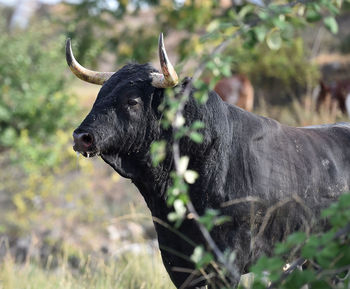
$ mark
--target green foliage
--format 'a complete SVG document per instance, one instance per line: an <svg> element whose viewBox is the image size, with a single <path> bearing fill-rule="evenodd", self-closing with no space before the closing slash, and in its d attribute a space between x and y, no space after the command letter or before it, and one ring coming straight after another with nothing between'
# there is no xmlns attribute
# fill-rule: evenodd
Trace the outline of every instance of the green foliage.
<svg viewBox="0 0 350 289"><path fill-rule="evenodd" d="M289 236L286 242L277 244L275 250L275 256L270 258L265 257L261 257L256 264L250 270L255 273L255 280L252 288L261 288L262 284L266 284L266 280L272 281L273 285L271 288L300 288L304 285L308 285L312 288L327 288L337 280L337 288L346 288L350 283L349 275L344 275L350 268L350 253L349 249L350 243L350 194L345 194L340 197L338 202L334 203L327 209L322 212L322 217L330 221L332 228L328 231L324 233L317 233L307 236L305 233L297 232ZM288 275L283 272L282 268L287 257L290 261L292 267L295 260L291 259L296 251L301 252L301 257L307 260L306 267L303 271L293 268ZM305 262L301 261L299 265Z"/></svg>
<svg viewBox="0 0 350 289"><path fill-rule="evenodd" d="M29 31L23 32L19 31L12 34L1 33L0 38L1 49L0 54L0 89L1 93L0 106L0 149L8 152L13 160L21 164L28 172L41 168L51 168L60 161L64 159L62 151L67 142L64 131L71 126L70 116L74 115L77 111L76 100L65 92L66 80L64 73L66 65L62 57L64 39L63 35L51 40L49 36L50 30L33 28ZM0 25L4 28L3 21ZM45 26L44 22L41 27Z"/></svg>
<svg viewBox="0 0 350 289"><path fill-rule="evenodd" d="M139 28L133 29L126 27L120 34L116 35L110 39L108 45L113 53L116 48L117 60L118 64L123 65L131 61L135 61L139 63L147 63L156 55L157 51L158 34L156 34L154 29L150 29L143 26Z"/></svg>
<svg viewBox="0 0 350 289"><path fill-rule="evenodd" d="M205 228L209 231L211 231L212 230L214 226L220 225L231 220L229 217L225 216L220 216L220 211L212 209L206 209L205 213L200 217L198 221L205 226Z"/></svg>
<svg viewBox="0 0 350 289"><path fill-rule="evenodd" d="M322 212L322 216L325 217L329 218L330 222L335 229L338 229L347 225L348 221L350 218L350 213L349 209L350 205L350 195L342 195L339 199L339 203L334 204L329 208L327 209Z"/></svg>
<svg viewBox="0 0 350 289"><path fill-rule="evenodd" d="M207 252L203 247L204 246L197 246L194 250L193 254L191 255L191 259L195 264L197 269L200 269L208 265L209 264L214 260L214 256L210 253Z"/></svg>
<svg viewBox="0 0 350 289"><path fill-rule="evenodd" d="M334 17L330 16L327 17L323 19L325 27L332 33L335 34L338 32L338 25Z"/></svg>
<svg viewBox="0 0 350 289"><path fill-rule="evenodd" d="M135 15L139 13L140 6L145 5L152 5L156 4L154 0L137 1L133 1L132 5L133 7L132 12L128 7L130 1L117 1L93 0L83 0L83 1L64 3L70 8L68 11L70 25L67 26L67 33L69 37L73 39L76 46L77 56L77 60L86 65L97 66L97 60L102 52L108 51L116 55L116 63L123 66L126 62L135 61L142 63L148 62L156 52L158 32L151 27L155 24L146 25L136 20ZM59 16L56 21L66 26L67 20L66 15L62 20ZM118 29L110 29L114 26L118 26ZM132 22L133 25L128 25Z"/></svg>
<svg viewBox="0 0 350 289"><path fill-rule="evenodd" d="M245 74L251 79L255 86L259 87L262 91L267 90L267 101L281 103L281 98L285 101L285 95L290 94L295 95L296 93L292 87L303 87L304 89L309 85L314 86L320 78L318 67L308 61L308 54L302 38L294 38L293 41L284 42L278 50L278 57L275 51L271 50L269 46L262 43L249 50L245 49L240 45L240 41L236 42L225 52L234 56L232 64L233 70ZM274 86L278 85L279 93L273 94Z"/></svg>
<svg viewBox="0 0 350 289"><path fill-rule="evenodd" d="M150 151L152 159L153 165L156 166L165 159L166 155L166 143L163 139L162 141L156 141L151 144Z"/></svg>
<svg viewBox="0 0 350 289"><path fill-rule="evenodd" d="M192 1L184 1L184 3L177 1L160 1L157 16L161 26L166 30L171 29L183 30L193 32L204 27L213 17L213 12L218 6L218 1L198 0Z"/></svg>
<svg viewBox="0 0 350 289"><path fill-rule="evenodd" d="M45 229L52 229L54 225L54 220L64 215L64 205L73 204L78 208L86 207L91 201L90 197L79 191L87 188L89 183L78 184L72 180L71 187L62 181L68 173L76 169L76 158L71 146L71 136L78 110L78 100L68 92L67 65L64 58L64 50L65 36L54 26L45 21L37 23L25 31L14 31L6 33L5 24L2 20L0 26L3 32L0 36L1 49L0 54L0 164L3 169L0 178L0 191L2 195L2 207L0 211L1 224L5 232L10 235L24 234L37 228L42 222L42 212L45 212ZM79 218L72 210L66 210L65 221ZM90 210L85 210L85 213L80 215L81 219L87 220L92 216ZM81 199L75 199L73 191L79 192L76 196L80 195Z"/></svg>

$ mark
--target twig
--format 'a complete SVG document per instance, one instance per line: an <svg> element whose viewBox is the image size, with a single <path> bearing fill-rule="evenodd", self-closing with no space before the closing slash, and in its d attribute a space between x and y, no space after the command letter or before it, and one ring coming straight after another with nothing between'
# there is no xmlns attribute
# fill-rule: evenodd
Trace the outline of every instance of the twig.
<svg viewBox="0 0 350 289"><path fill-rule="evenodd" d="M262 235L265 230L272 215L277 209L285 205L291 201L293 200L291 199L285 199L278 202L273 206L269 208L268 209L264 218L263 221L262 225L261 225L258 233L254 238L254 240L259 239ZM253 240L253 244L255 243Z"/></svg>
<svg viewBox="0 0 350 289"><path fill-rule="evenodd" d="M266 288L268 289L272 289L277 288L276 286L281 282L286 279L289 274L293 272L297 267L303 265L306 260L306 259L303 258L301 257L299 258L291 264L291 266L285 271L284 271L278 281L272 283Z"/></svg>
<svg viewBox="0 0 350 289"><path fill-rule="evenodd" d="M167 229L173 233L177 235L185 241L194 248L198 245L195 243L189 238L185 235L183 234L178 230L177 230L170 225L158 218L154 216L152 216L152 220L156 223L157 223Z"/></svg>
<svg viewBox="0 0 350 289"><path fill-rule="evenodd" d="M221 205L220 205L222 208L237 204L238 204L246 202L253 202L264 203L262 199L255 197L249 196L247 197L239 198L231 200L221 203Z"/></svg>
<svg viewBox="0 0 350 289"><path fill-rule="evenodd" d="M205 227L205 226L198 221L199 217L191 201L187 202L187 207L189 211L192 215L196 221L197 225L203 236L208 244L209 248L211 249L219 263L225 267L233 278L236 279L240 277L240 275L238 272L237 268L232 264L227 262L227 260L214 241L211 236L209 232Z"/></svg>

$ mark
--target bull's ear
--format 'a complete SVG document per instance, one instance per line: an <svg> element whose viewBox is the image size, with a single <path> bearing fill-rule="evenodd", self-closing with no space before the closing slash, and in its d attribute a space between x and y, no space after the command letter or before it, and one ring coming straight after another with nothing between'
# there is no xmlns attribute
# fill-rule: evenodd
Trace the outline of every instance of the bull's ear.
<svg viewBox="0 0 350 289"><path fill-rule="evenodd" d="M163 37L163 36L162 32L159 37L159 41L158 46L160 63L162 72L162 74L158 73L151 73L152 81L152 85L155 87L160 88L164 88L173 87L177 85L178 81L178 76L174 68L169 60L165 49Z"/></svg>
<svg viewBox="0 0 350 289"><path fill-rule="evenodd" d="M184 90L188 85L192 85L192 78L188 77L186 77L182 80L181 85Z"/></svg>
<svg viewBox="0 0 350 289"><path fill-rule="evenodd" d="M151 105L152 109L154 112L157 118L160 118L163 113L159 108L164 99L164 90L160 89L154 89L152 96Z"/></svg>

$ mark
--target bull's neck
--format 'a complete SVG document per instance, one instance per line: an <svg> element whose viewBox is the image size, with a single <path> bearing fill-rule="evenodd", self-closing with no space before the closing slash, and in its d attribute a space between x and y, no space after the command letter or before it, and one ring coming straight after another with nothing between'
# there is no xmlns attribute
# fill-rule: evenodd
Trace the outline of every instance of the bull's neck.
<svg viewBox="0 0 350 289"><path fill-rule="evenodd" d="M189 169L197 171L201 174L205 174L205 179L212 179L211 175L216 175L221 168L220 164L215 167L209 164L212 158L221 159L222 148L227 148L232 145L232 140L227 136L232 136L242 130L242 124L238 115L242 112L239 108L233 107L229 107L220 100L216 94L210 96L214 99L210 99L206 105L199 105L193 98L185 105L184 114L188 127L196 120L200 120L204 123L205 128L201 130L203 137L203 142L199 144L195 143L188 137L184 137L180 142L180 154L189 156L190 160ZM159 217L159 214L164 214L170 210L166 205L167 191L168 187L172 184L170 173L175 170L173 158L172 146L169 144L166 158L161 164L156 167L151 166L151 159L148 153L144 161L138 163L140 173L137 177L132 179L134 184L138 187L153 215ZM166 132L161 133L160 139L165 139L168 143L172 144L172 133ZM203 180L198 180L203 189L210 184ZM195 185L189 189L195 191ZM232 122L228 121L232 117Z"/></svg>
<svg viewBox="0 0 350 289"><path fill-rule="evenodd" d="M144 198L147 205L151 211L153 216L163 219L167 216L169 210L166 203L167 191L168 186L170 182L171 184L170 173L173 169L173 165L172 156L168 155L165 161L156 167L152 166L150 159L139 167L141 174L134 178L132 178L132 182L136 185L138 189Z"/></svg>

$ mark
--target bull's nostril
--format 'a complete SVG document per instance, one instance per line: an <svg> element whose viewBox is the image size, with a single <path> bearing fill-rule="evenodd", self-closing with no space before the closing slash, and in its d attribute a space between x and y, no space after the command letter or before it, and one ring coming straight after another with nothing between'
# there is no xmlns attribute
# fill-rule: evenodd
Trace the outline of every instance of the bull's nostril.
<svg viewBox="0 0 350 289"><path fill-rule="evenodd" d="M90 146L92 143L92 136L89 134L83 134L82 138L82 142L86 145Z"/></svg>
<svg viewBox="0 0 350 289"><path fill-rule="evenodd" d="M73 136L75 144L83 148L83 147L87 148L91 146L93 143L93 138L91 134L87 133L75 133L74 131Z"/></svg>

